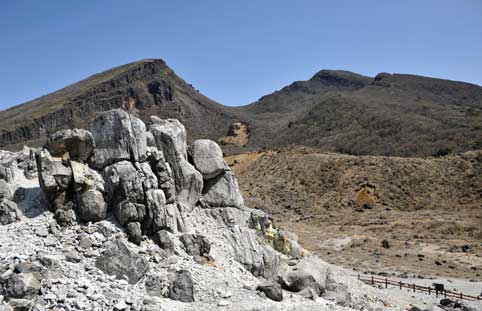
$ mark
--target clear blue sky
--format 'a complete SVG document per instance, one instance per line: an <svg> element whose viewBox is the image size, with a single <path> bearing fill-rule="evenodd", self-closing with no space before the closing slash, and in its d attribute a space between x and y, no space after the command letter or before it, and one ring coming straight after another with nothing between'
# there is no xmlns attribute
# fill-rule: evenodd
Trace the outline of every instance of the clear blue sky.
<svg viewBox="0 0 482 311"><path fill-rule="evenodd" d="M313 0L263 0L241 1L221 0L163 1L89 0L75 1L55 0L41 1L8 0L0 2L0 110L27 101L114 66L145 58L162 58L183 78L211 98L227 105L240 105L249 103L296 80L306 80L320 69L343 69L372 76L379 72L410 73L466 81L482 85L482 1L478 0L329 1Z"/></svg>

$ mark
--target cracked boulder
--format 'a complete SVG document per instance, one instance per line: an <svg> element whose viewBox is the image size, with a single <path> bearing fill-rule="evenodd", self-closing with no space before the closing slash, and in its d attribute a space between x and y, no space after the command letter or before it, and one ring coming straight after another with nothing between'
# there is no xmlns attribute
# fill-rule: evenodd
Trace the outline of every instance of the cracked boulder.
<svg viewBox="0 0 482 311"><path fill-rule="evenodd" d="M64 191L67 189L72 179L72 170L70 166L66 162L64 159L57 157L52 157L47 150L43 149L36 155L39 181L40 185L44 191L48 194L56 193Z"/></svg>
<svg viewBox="0 0 482 311"><path fill-rule="evenodd" d="M266 278L274 277L278 271L280 261L279 256L271 247L258 240L257 236L254 231L246 227L234 227L231 232L228 232L226 236L234 252L236 260L255 276L262 276Z"/></svg>
<svg viewBox="0 0 482 311"><path fill-rule="evenodd" d="M97 258L96 263L97 268L110 275L114 275L119 279L125 279L131 284L135 284L144 276L148 269L148 262L143 256L136 253L128 247L126 243L121 240L112 240L114 241L109 241L104 244L105 250L102 255Z"/></svg>
<svg viewBox="0 0 482 311"><path fill-rule="evenodd" d="M101 169L116 162L124 160L129 160L133 162L141 162L147 159L147 141L145 124L139 119L120 109L115 109L99 114L91 125L90 129L95 141L96 146L91 161L91 165L97 169Z"/></svg>
<svg viewBox="0 0 482 311"><path fill-rule="evenodd" d="M93 136L89 131L82 129L67 129L58 131L51 135L49 137L46 147L52 156L60 157L66 153L68 153L70 159L81 162L87 161L93 152L95 145Z"/></svg>
<svg viewBox="0 0 482 311"><path fill-rule="evenodd" d="M148 127L153 136L157 149L162 151L166 160L170 166L174 180L176 189L176 196L179 201L187 206L192 207L200 198L203 187L203 176L187 161L186 131L184 127L178 120L172 119L162 120L156 117L151 117L152 124Z"/></svg>
<svg viewBox="0 0 482 311"><path fill-rule="evenodd" d="M128 161L121 161L106 167L103 171L103 173L109 200L114 207L124 200L127 200L134 203L142 203L144 200L144 194L142 182L142 178L132 163Z"/></svg>
<svg viewBox="0 0 482 311"><path fill-rule="evenodd" d="M167 204L163 190L157 189L151 189L146 192L146 215L144 223L145 232L156 232L160 230L166 230L173 233L178 232L178 225L182 220L176 204Z"/></svg>
<svg viewBox="0 0 482 311"><path fill-rule="evenodd" d="M86 222L95 222L100 221L106 218L107 212L107 204L106 204L102 193L96 190L92 189L78 194L77 203L77 212L80 219Z"/></svg>
<svg viewBox="0 0 482 311"><path fill-rule="evenodd" d="M244 201L239 189L237 181L233 173L229 171L211 180L207 181L204 186L203 193L201 200L201 205L204 207L232 207L240 209L245 209Z"/></svg>
<svg viewBox="0 0 482 311"><path fill-rule="evenodd" d="M223 154L221 149L217 143L211 140L207 139L201 139L194 141L190 148L190 154L193 163L196 169L202 174L204 179L208 180L225 173L230 170L229 169L223 158Z"/></svg>
<svg viewBox="0 0 482 311"><path fill-rule="evenodd" d="M308 257L301 260L295 265L286 265L281 268L278 275L278 281L283 289L293 292L299 292L305 296L308 293L316 293L316 297L318 297L325 293L328 269L324 263L317 257Z"/></svg>
<svg viewBox="0 0 482 311"><path fill-rule="evenodd" d="M194 284L190 272L186 270L182 270L171 273L169 277L171 284L169 290L169 298L175 300L183 302L194 302Z"/></svg>

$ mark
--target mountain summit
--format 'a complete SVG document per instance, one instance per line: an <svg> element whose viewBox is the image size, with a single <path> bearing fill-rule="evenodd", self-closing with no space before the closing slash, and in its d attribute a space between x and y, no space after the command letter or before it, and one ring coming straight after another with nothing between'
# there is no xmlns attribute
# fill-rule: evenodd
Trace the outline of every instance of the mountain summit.
<svg viewBox="0 0 482 311"><path fill-rule="evenodd" d="M116 108L121 108L137 115L145 121L153 114L165 118L176 118L189 125L188 130L192 138L221 136L232 122L226 112L224 107L204 96L179 77L161 59L146 59L118 67L96 74L70 86L15 107L0 112L0 147L21 145L26 143L36 145L43 144L47 135L60 129L74 127L83 128L101 112Z"/></svg>
<svg viewBox="0 0 482 311"><path fill-rule="evenodd" d="M226 153L235 153L263 148L306 146L321 150L360 155L428 156L460 152L482 148L482 87L472 84L405 74L380 73L373 78L342 70L321 70L308 80L295 82L246 106L236 107L226 107L204 96L179 77L161 59L147 59L114 68L93 76L60 90L21 105L0 112L0 147L16 149L24 144L43 145L48 134L60 129L72 127L82 128L100 112L120 107L147 122L152 114L164 118L176 118L185 124L189 135L193 139L206 137L221 142Z"/></svg>

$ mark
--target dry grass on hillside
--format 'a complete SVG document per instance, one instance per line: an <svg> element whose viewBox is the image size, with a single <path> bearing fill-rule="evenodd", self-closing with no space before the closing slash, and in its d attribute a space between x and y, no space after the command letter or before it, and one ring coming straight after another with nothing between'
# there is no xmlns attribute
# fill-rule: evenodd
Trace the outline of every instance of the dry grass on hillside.
<svg viewBox="0 0 482 311"><path fill-rule="evenodd" d="M431 274L468 277L482 279L482 178L482 151L474 151L452 156L437 158L362 157L334 154L319 153L306 149L283 151L270 151L225 157L238 177L239 183L246 201L250 207L260 208L271 213L278 224L298 234L302 242L310 250L318 253L327 260L350 267L355 267L362 270L411 272L418 274ZM388 240L391 248L382 248L382 240ZM334 250L332 245L341 242L347 243ZM463 245L469 245L469 250L462 251Z"/></svg>

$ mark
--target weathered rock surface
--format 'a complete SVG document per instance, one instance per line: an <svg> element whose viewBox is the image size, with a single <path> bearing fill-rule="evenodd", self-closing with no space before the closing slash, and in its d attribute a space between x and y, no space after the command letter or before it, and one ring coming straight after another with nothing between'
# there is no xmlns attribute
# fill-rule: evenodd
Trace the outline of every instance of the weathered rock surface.
<svg viewBox="0 0 482 311"><path fill-rule="evenodd" d="M107 212L107 204L106 204L102 193L96 190L88 190L83 192L78 195L78 204L77 208L79 217L82 220L86 222L95 222L100 221L106 218Z"/></svg>
<svg viewBox="0 0 482 311"><path fill-rule="evenodd" d="M37 278L33 273L18 273L20 274L13 273L5 282L5 284L2 284L2 295L9 298L32 298L37 294L40 289L40 282Z"/></svg>
<svg viewBox="0 0 482 311"><path fill-rule="evenodd" d="M185 270L180 270L182 271L177 271L169 276L171 281L171 285L169 289L169 298L180 301L185 302L194 302L194 286L192 278L190 272Z"/></svg>
<svg viewBox="0 0 482 311"><path fill-rule="evenodd" d="M270 247L259 242L255 233L251 230L245 227L235 227L226 235L231 246L234 251L236 260L248 269L253 275L268 278L274 277L277 274L280 262L279 255Z"/></svg>
<svg viewBox="0 0 482 311"><path fill-rule="evenodd" d="M317 257L308 257L303 259L293 266L283 266L280 272L278 281L284 289L294 292L299 292L308 288L314 291L318 297L325 292L326 286L326 280L328 271Z"/></svg>
<svg viewBox="0 0 482 311"><path fill-rule="evenodd" d="M229 168L226 164L223 158L223 154L221 149L217 143L211 140L204 139L194 141L194 142L190 148L190 155L193 161L195 168L202 174L204 179L208 180L220 175L229 170Z"/></svg>
<svg viewBox="0 0 482 311"><path fill-rule="evenodd" d="M65 160L61 158L57 157L52 157L47 150L43 149L36 155L37 161L37 166L39 174L39 181L42 188L48 196L49 195L55 194L66 190L70 184L72 180L72 170Z"/></svg>
<svg viewBox="0 0 482 311"><path fill-rule="evenodd" d="M187 253L192 256L208 256L211 248L211 245L207 238L201 235L188 234L184 234L180 236L180 240L184 246Z"/></svg>
<svg viewBox="0 0 482 311"><path fill-rule="evenodd" d="M241 209L245 209L244 201L240 192L237 181L234 175L230 172L226 172L226 173L206 182L203 190L202 201L203 206L212 207L233 207Z"/></svg>
<svg viewBox="0 0 482 311"><path fill-rule="evenodd" d="M131 284L137 283L139 280L146 272L148 268L148 262L144 257L136 253L129 248L126 243L120 240L115 240L106 242L105 251L96 261L96 266L105 273L116 276L117 278L126 280Z"/></svg>
<svg viewBox="0 0 482 311"><path fill-rule="evenodd" d="M70 158L75 161L84 162L88 160L94 149L95 145L93 136L89 131L82 129L64 129L56 132L49 137L46 147L52 156L56 157L60 157L66 153L68 153Z"/></svg>
<svg viewBox="0 0 482 311"><path fill-rule="evenodd" d="M9 224L16 221L20 220L22 215L19 209L18 208L16 203L7 199L4 199L0 200L0 224L3 225Z"/></svg>
<svg viewBox="0 0 482 311"><path fill-rule="evenodd" d="M151 117L152 123L149 128L153 135L157 148L163 151L165 159L169 163L174 179L176 190L178 200L188 206L193 206L200 198L203 187L203 180L202 176L187 160L186 130L182 124L177 120L172 119L164 120L155 117Z"/></svg>
<svg viewBox="0 0 482 311"><path fill-rule="evenodd" d="M91 160L92 165L96 168L101 169L110 164L123 160L128 160L137 162L146 160L147 142L145 124L139 119L120 109L115 109L98 115L91 125L90 129L95 140L96 147Z"/></svg>
<svg viewBox="0 0 482 311"><path fill-rule="evenodd" d="M281 286L277 283L273 282L266 282L261 284L256 287L257 290L262 292L270 299L276 301L282 301L283 299L283 294Z"/></svg>

